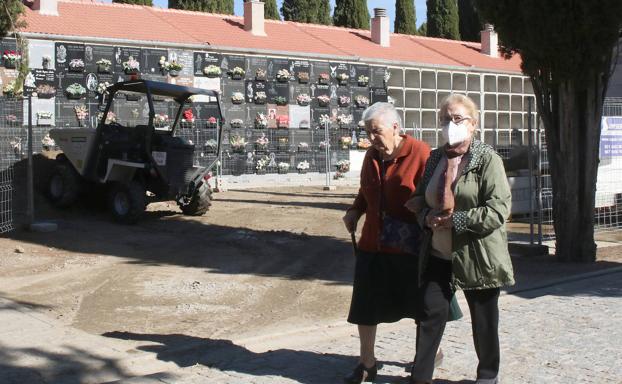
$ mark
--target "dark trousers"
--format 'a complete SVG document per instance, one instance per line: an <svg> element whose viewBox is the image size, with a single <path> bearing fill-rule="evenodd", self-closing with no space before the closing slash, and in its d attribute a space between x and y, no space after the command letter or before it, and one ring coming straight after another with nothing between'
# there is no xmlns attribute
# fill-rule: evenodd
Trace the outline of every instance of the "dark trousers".
<svg viewBox="0 0 622 384"><path fill-rule="evenodd" d="M464 293L469 306L471 317L474 345L479 361L477 369L477 379L493 379L497 377L499 369L500 359L499 337L498 332L499 315L498 302L500 291L499 287L490 289L472 290L465 290Z"/></svg>
<svg viewBox="0 0 622 384"><path fill-rule="evenodd" d="M412 380L423 381L431 381L433 377L435 357L440 344L447 320L452 292L450 287L451 269L451 262L430 256L424 276L424 282L419 295L419 307L422 312L417 324L416 361L411 372Z"/></svg>

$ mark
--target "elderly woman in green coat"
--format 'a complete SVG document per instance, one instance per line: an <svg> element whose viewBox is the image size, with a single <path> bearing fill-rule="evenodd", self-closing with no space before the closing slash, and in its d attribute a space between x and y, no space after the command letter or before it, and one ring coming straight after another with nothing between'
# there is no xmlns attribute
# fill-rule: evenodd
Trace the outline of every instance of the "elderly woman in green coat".
<svg viewBox="0 0 622 384"><path fill-rule="evenodd" d="M454 289L463 289L471 315L474 345L479 360L476 384L497 384L500 356L498 329L499 316L498 303L500 287L514 284L513 270L508 250L505 223L510 213L511 195L502 160L492 147L473 138L478 121L478 112L475 103L465 95L451 94L442 102L439 115L446 144L432 151L422 178L412 199L405 204L407 208L417 212L421 225L428 229L431 236L423 264L428 266L449 265L450 286ZM444 328L446 318L439 316L421 321L416 355L428 356L438 349ZM424 283L421 299L426 306L448 305L447 298ZM411 383L431 383L432 372L418 372L416 363L412 373Z"/></svg>

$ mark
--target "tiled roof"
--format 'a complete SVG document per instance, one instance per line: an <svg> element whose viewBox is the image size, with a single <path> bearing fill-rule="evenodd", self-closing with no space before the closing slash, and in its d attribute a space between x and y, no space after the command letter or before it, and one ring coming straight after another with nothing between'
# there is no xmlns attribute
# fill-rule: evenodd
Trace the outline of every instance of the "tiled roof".
<svg viewBox="0 0 622 384"><path fill-rule="evenodd" d="M520 73L520 57L516 56L509 60L490 57L479 52L481 44L398 34L391 34L391 47L382 47L372 42L370 31L290 22L265 20L266 37L255 36L243 29L243 17L121 4L112 4L86 0L59 0L58 6L59 16L45 16L29 9L25 12L26 27L24 32L70 36L135 40L196 45L215 46L219 48L229 48L305 54L405 62L427 65L435 65Z"/></svg>

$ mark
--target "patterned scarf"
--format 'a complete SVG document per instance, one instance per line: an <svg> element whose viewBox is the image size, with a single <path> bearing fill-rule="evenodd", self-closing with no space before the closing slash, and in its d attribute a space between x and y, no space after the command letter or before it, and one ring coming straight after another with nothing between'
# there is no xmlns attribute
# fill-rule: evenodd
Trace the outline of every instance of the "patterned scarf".
<svg viewBox="0 0 622 384"><path fill-rule="evenodd" d="M472 140L467 140L451 148L447 143L444 148L447 159L438 184L438 191L437 193L439 208L444 214L452 214L455 204L455 198L453 190L453 184L457 176L457 168L459 167L461 160L461 156L468 152Z"/></svg>

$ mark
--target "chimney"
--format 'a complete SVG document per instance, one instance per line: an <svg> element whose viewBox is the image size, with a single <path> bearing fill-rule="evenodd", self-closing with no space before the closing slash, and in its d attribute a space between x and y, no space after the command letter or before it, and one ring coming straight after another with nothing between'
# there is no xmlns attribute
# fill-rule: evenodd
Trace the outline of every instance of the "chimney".
<svg viewBox="0 0 622 384"><path fill-rule="evenodd" d="M266 36L264 28L264 2L257 0L245 0L244 5L244 30L249 31L256 36Z"/></svg>
<svg viewBox="0 0 622 384"><path fill-rule="evenodd" d="M34 11L38 11L42 15L58 16L58 0L34 0L26 4L31 3L30 8Z"/></svg>
<svg viewBox="0 0 622 384"><path fill-rule="evenodd" d="M481 52L486 55L496 58L499 57L498 50L499 52L498 39L497 33L494 30L494 26L490 24L485 24L484 29L481 33Z"/></svg>
<svg viewBox="0 0 622 384"><path fill-rule="evenodd" d="M386 9L382 8L374 8L374 16L371 21L371 31L372 41L384 47L390 47L390 33L389 18Z"/></svg>

